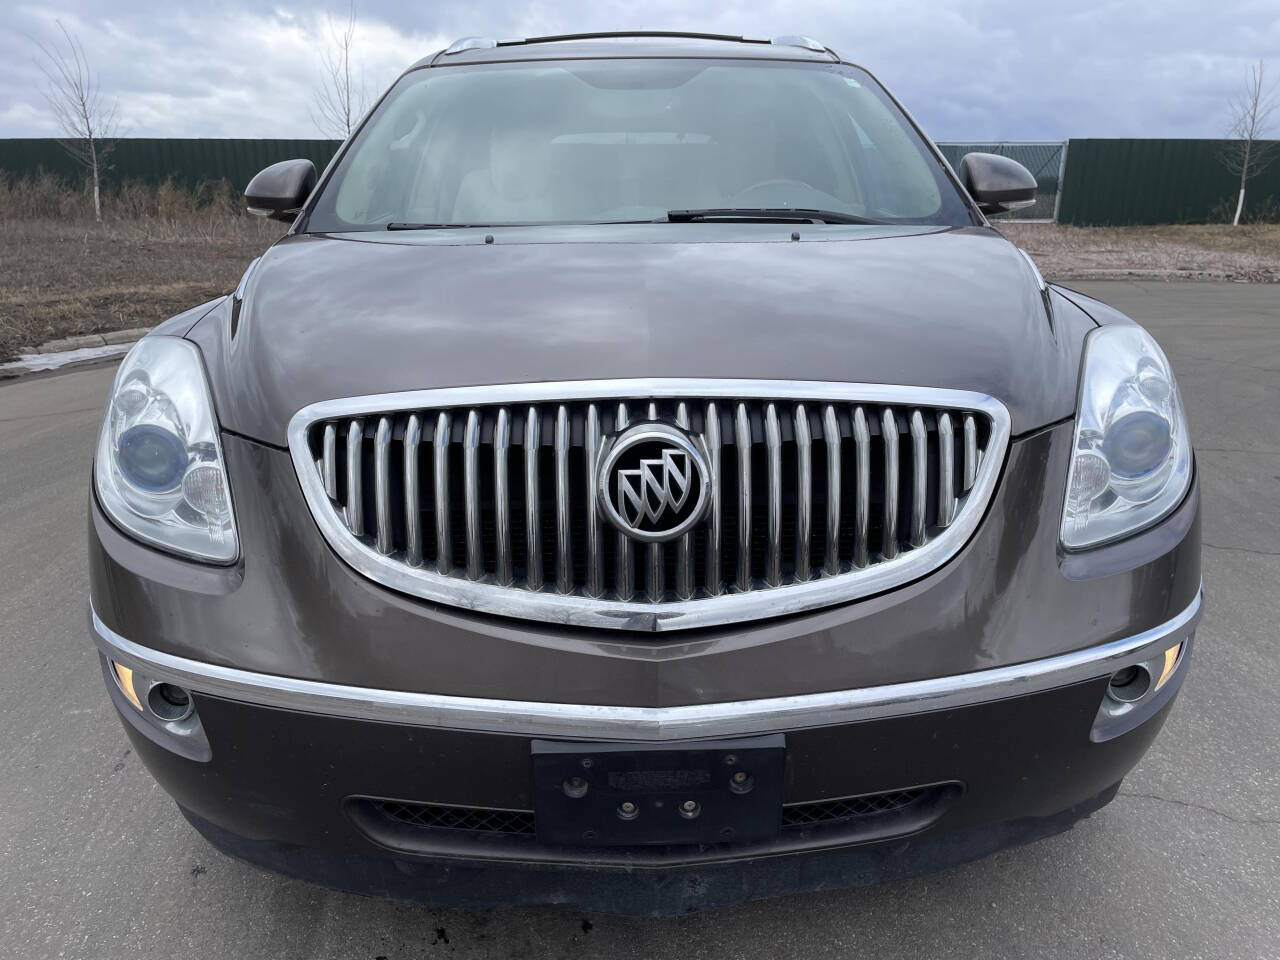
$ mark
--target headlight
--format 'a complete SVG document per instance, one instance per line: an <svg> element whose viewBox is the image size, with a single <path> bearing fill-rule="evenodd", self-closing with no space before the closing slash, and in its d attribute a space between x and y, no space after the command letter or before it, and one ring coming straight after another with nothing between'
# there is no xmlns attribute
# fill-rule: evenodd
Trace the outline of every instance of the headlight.
<svg viewBox="0 0 1280 960"><path fill-rule="evenodd" d="M95 465L95 484L102 507L119 526L154 545L200 560L229 563L238 556L238 540L209 388L198 349L186 340L153 335L140 341L127 355L116 376L100 437Z"/></svg>
<svg viewBox="0 0 1280 960"><path fill-rule="evenodd" d="M1069 548L1082 548L1123 537L1160 520L1180 503L1190 484L1192 451L1176 383L1167 359L1150 335L1138 326L1111 326L1092 331L1087 339L1074 447L1061 532L1062 544Z"/></svg>

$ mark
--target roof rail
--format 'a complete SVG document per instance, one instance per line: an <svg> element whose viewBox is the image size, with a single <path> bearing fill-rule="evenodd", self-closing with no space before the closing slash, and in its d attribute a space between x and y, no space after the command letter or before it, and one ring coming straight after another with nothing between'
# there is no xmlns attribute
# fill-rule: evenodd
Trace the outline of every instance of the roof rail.
<svg viewBox="0 0 1280 960"><path fill-rule="evenodd" d="M794 35L787 35L772 38L770 43L774 45L795 46L817 52L830 52L828 47L816 40L806 36Z"/></svg>
<svg viewBox="0 0 1280 960"><path fill-rule="evenodd" d="M496 41L488 38L471 36L456 40L443 51L444 55L452 55L474 49L485 49L497 46Z"/></svg>
<svg viewBox="0 0 1280 960"><path fill-rule="evenodd" d="M725 34L676 31L611 31L553 35L495 40L481 37L466 37L455 41L443 51L443 55L453 55L469 50L531 44L537 44L579 40L631 38L658 38L691 39L798 47L816 52L830 52L828 48L820 42L805 36L787 35L769 39Z"/></svg>

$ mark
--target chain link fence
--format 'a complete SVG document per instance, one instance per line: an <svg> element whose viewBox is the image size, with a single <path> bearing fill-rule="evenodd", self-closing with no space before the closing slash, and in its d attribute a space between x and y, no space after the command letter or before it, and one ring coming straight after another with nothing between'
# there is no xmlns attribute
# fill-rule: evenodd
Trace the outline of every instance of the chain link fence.
<svg viewBox="0 0 1280 960"><path fill-rule="evenodd" d="M1067 142L1028 142L1006 141L1002 142L957 142L937 143L939 149L953 168L958 168L963 155L974 152L991 153L1010 157L1025 166L1036 178L1038 187L1034 206L1009 213L997 215L991 219L1031 222L1049 222L1057 220L1067 153Z"/></svg>

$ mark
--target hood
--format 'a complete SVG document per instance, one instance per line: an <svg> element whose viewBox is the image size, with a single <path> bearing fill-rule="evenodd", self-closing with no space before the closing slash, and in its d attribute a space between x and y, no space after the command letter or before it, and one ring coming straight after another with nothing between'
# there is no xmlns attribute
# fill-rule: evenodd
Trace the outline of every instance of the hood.
<svg viewBox="0 0 1280 960"><path fill-rule="evenodd" d="M207 315L188 335L204 349L223 429L283 447L289 420L303 406L323 399L429 388L541 381L650 377L745 378L887 383L955 388L989 393L1008 406L1015 435L1073 415L1080 338L1049 318L1034 275L1013 244L986 228L807 228L796 242L790 225L648 224L639 227L495 228L489 244L483 230L289 237L271 247L248 277L238 310L230 300Z"/></svg>

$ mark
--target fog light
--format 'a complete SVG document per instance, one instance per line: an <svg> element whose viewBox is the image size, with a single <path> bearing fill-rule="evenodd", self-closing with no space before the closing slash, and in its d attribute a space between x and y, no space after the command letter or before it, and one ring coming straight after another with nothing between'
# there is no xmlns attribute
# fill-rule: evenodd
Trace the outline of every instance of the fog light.
<svg viewBox="0 0 1280 960"><path fill-rule="evenodd" d="M1142 662L1118 668L1108 679L1090 735L1092 742L1102 742L1124 734L1155 715L1171 698L1172 690L1166 689L1160 694L1162 688L1175 686L1184 666L1183 661L1190 653L1191 636L1155 653Z"/></svg>
<svg viewBox="0 0 1280 960"><path fill-rule="evenodd" d="M1143 698L1152 688L1152 677L1145 663L1121 668L1111 676L1106 693L1113 700L1120 703L1133 703Z"/></svg>
<svg viewBox="0 0 1280 960"><path fill-rule="evenodd" d="M176 722L187 718L192 713L193 707L191 697L187 691L175 685L166 683L157 683L150 688L147 695L147 706L154 715L167 722Z"/></svg>
<svg viewBox="0 0 1280 960"><path fill-rule="evenodd" d="M121 691L129 701L140 713L144 710L134 686L133 670L118 663L112 662L111 666L119 687Z"/></svg>

